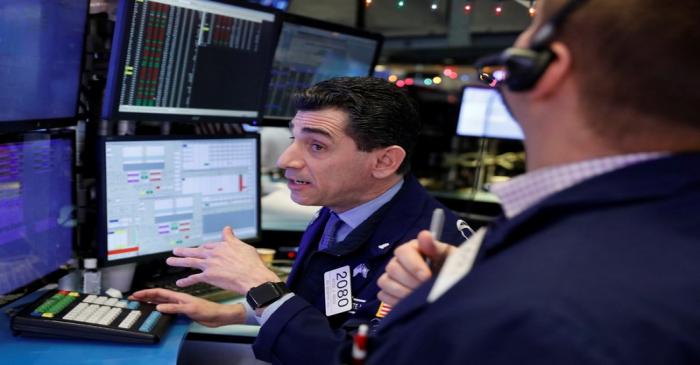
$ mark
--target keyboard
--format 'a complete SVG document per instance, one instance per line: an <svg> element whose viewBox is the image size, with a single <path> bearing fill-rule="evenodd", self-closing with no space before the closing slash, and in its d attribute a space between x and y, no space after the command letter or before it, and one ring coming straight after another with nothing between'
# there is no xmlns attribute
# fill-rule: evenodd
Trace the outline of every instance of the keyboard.
<svg viewBox="0 0 700 365"><path fill-rule="evenodd" d="M162 280L146 283L144 288L162 288L184 293L212 301L219 302L230 300L242 297L241 294L231 291L225 290L215 286L205 283L199 283L186 287L178 287L175 283L175 279L171 280Z"/></svg>
<svg viewBox="0 0 700 365"><path fill-rule="evenodd" d="M48 337L66 337L132 343L157 343L165 335L173 316L155 311L155 305L143 302L96 295L90 295L72 291L54 290L47 293L34 302L27 305L14 316L11 321L11 327L14 332L20 335Z"/></svg>
<svg viewBox="0 0 700 365"><path fill-rule="evenodd" d="M226 290L210 284L201 282L187 287L178 287L175 283L177 280L187 276L186 274L164 276L154 280L146 282L141 285L142 289L159 288L167 289L188 294L215 302L221 302L240 298L244 295L232 291ZM278 275L282 281L285 281L292 267L271 267L270 269Z"/></svg>

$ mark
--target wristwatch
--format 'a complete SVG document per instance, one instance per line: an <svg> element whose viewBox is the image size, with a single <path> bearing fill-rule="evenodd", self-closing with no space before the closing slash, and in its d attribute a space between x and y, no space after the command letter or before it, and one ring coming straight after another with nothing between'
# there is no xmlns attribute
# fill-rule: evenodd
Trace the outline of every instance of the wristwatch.
<svg viewBox="0 0 700 365"><path fill-rule="evenodd" d="M286 294L291 292L283 282L266 282L266 283L250 289L246 296L246 300L253 309L258 309L266 306L274 302Z"/></svg>

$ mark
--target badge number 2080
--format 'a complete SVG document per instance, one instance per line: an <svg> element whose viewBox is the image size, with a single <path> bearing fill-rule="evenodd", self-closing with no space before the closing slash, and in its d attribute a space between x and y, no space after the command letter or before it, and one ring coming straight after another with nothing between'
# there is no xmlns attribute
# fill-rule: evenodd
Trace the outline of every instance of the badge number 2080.
<svg viewBox="0 0 700 365"><path fill-rule="evenodd" d="M324 274L325 300L326 316L330 316L351 310L352 306L352 297L350 267L349 265L328 271Z"/></svg>

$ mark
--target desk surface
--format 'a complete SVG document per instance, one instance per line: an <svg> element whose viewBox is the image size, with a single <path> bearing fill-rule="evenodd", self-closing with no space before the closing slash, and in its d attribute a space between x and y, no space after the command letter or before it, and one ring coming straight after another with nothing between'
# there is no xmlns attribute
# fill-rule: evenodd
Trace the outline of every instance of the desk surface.
<svg viewBox="0 0 700 365"><path fill-rule="evenodd" d="M10 327L10 319L5 310L37 299L41 293L37 292L17 302L2 308L0 315L0 353L2 357L0 361L4 364L50 364L54 365L67 364L127 364L131 365L146 364L150 365L165 364L176 364L180 347L192 321L180 316L173 322L164 338L157 344L131 344L78 340L65 340L53 338L16 337L11 334Z"/></svg>

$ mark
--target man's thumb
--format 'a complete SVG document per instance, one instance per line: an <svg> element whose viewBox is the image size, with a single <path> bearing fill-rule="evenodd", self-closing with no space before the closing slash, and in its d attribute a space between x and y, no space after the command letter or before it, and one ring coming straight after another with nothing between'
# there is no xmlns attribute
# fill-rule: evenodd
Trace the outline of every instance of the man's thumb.
<svg viewBox="0 0 700 365"><path fill-rule="evenodd" d="M443 253L437 242L433 239L432 235L429 231L425 230L420 232L417 238L418 244L419 252L429 259L441 261Z"/></svg>
<svg viewBox="0 0 700 365"><path fill-rule="evenodd" d="M230 226L226 226L223 230L223 234L222 234L224 242L229 240L237 238L236 237L234 233L232 228Z"/></svg>

